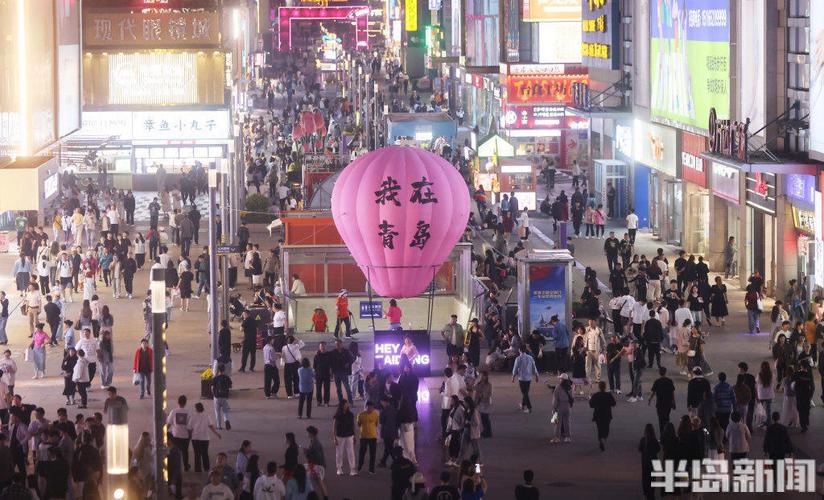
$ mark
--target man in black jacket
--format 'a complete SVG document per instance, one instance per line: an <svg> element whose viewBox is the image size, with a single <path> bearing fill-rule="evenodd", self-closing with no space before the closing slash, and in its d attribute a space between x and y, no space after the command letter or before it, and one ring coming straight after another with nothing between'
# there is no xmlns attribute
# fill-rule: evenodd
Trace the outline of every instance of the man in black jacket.
<svg viewBox="0 0 824 500"><path fill-rule="evenodd" d="M782 460L793 453L794 449L787 429L784 425L780 423L780 416L779 412L772 412L772 423L767 427L764 438L763 447L763 452L773 461Z"/></svg>
<svg viewBox="0 0 824 500"><path fill-rule="evenodd" d="M313 362L313 368L315 372L317 406L328 406L330 398L331 368L331 353L326 350L326 342L321 341L318 346Z"/></svg>
<svg viewBox="0 0 824 500"><path fill-rule="evenodd" d="M337 339L335 350L330 353L330 364L334 380L339 402L343 402L343 394L341 388L341 383L345 387L346 397L351 406L353 402L351 392L351 388L349 384L349 375L351 374L352 356L351 352L343 347L343 342Z"/></svg>
<svg viewBox="0 0 824 500"><path fill-rule="evenodd" d="M651 368L654 357L659 370L661 367L660 352L661 344L663 337L663 327L660 321L656 317L656 310L649 310L649 319L644 323L643 337L647 350L648 361L647 368Z"/></svg>
<svg viewBox="0 0 824 500"><path fill-rule="evenodd" d="M123 201L124 209L126 213L126 224L134 225L134 214L136 205L136 201L134 195L130 189L125 196Z"/></svg>
<svg viewBox="0 0 824 500"><path fill-rule="evenodd" d="M60 313L61 315L60 307L54 303L51 295L45 295L46 303L43 309L44 312L51 331L50 345L54 346L57 345L57 337L60 327Z"/></svg>
<svg viewBox="0 0 824 500"><path fill-rule="evenodd" d="M705 393L711 392L711 387L709 381L703 377L703 371L700 366L693 367L693 378L688 382L687 391L687 407L690 409L697 409L704 398ZM705 425L709 423L706 421Z"/></svg>
<svg viewBox="0 0 824 500"><path fill-rule="evenodd" d="M250 367L250 371L254 371L256 359L257 323L257 322L251 313L247 310L243 311L241 327L243 332L242 356L240 372L245 372L248 357L251 356Z"/></svg>
<svg viewBox="0 0 824 500"><path fill-rule="evenodd" d="M748 364L744 362L740 362L738 365L740 375L743 375L744 383L750 390L753 396L749 402L746 420L746 424L752 434L753 429L752 429L755 405L757 398L755 397L757 394L755 377L751 374L748 373Z"/></svg>

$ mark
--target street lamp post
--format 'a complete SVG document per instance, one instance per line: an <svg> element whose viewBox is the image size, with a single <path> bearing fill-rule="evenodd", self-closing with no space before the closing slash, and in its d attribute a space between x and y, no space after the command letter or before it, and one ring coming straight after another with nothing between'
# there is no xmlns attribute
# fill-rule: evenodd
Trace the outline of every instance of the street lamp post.
<svg viewBox="0 0 824 500"><path fill-rule="evenodd" d="M221 242L225 244L234 244L234 236L227 224L229 209L227 205L228 197L228 189L229 163L224 162L222 171L220 175L220 198L221 202L220 209L221 219L223 222L221 226L222 229ZM229 316L229 312L228 308L229 302L229 291L228 264L229 257L225 255L221 257L222 271L221 282L223 283L222 294L222 317L228 320Z"/></svg>
<svg viewBox="0 0 824 500"><path fill-rule="evenodd" d="M365 83L365 92L364 111L365 117L363 129L365 133L366 151L371 149L370 139L372 124L370 120L370 86L369 82L370 80L370 76L367 72L364 77Z"/></svg>
<svg viewBox="0 0 824 500"><path fill-rule="evenodd" d="M108 483L108 497L118 500L124 498L128 481L129 461L128 405L121 399L109 400L107 411L106 446L106 459Z"/></svg>
<svg viewBox="0 0 824 500"><path fill-rule="evenodd" d="M154 471L155 475L155 491L162 499L167 492L165 465L167 445L166 441L165 408L166 397L165 332L164 325L166 308L165 303L165 269L156 263L157 267L151 267L151 280L150 285L152 316L152 340L154 373L153 384L153 406L155 453Z"/></svg>
<svg viewBox="0 0 824 500"><path fill-rule="evenodd" d="M217 213L216 200L216 194L218 186L218 171L217 167L214 163L210 165L208 173L209 203L209 222L208 227L209 249L209 297L210 299L209 322L212 345L212 355L211 360L214 361L218 356L218 348L217 343L218 337L219 309L217 297L217 276L218 272L217 255L217 233L215 223Z"/></svg>

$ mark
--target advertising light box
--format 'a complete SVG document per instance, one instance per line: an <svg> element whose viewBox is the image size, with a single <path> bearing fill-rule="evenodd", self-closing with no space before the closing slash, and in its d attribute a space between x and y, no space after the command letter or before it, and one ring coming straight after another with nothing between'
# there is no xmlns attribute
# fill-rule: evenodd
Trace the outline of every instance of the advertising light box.
<svg viewBox="0 0 824 500"><path fill-rule="evenodd" d="M582 5L580 0L523 0L522 6L523 12L523 21L530 22L570 21L581 22Z"/></svg>
<svg viewBox="0 0 824 500"><path fill-rule="evenodd" d="M715 108L720 119L729 118L730 102L730 37L729 0L672 0L668 2L650 2L650 57L651 115L654 120L691 130L702 131L708 129L709 109Z"/></svg>
<svg viewBox="0 0 824 500"><path fill-rule="evenodd" d="M401 371L403 364L408 360L411 364L413 373L419 377L430 377L431 369L430 336L428 331L422 330L394 331L385 331L375 330L374 335L373 359L375 368L381 366L387 369ZM414 348L410 351L404 345L404 337L409 337Z"/></svg>

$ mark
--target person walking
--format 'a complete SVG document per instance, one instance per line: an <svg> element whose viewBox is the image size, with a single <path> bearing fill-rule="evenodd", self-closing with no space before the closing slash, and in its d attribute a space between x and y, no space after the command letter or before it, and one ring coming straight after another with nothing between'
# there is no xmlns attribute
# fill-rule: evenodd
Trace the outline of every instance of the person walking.
<svg viewBox="0 0 824 500"><path fill-rule="evenodd" d="M308 358L303 358L301 362L301 366L297 371L299 395L298 418L302 419L304 403L306 404L306 417L311 420L312 400L312 394L315 383L315 372L311 367Z"/></svg>
<svg viewBox="0 0 824 500"><path fill-rule="evenodd" d="M459 356L463 353L464 345L464 328L459 324L457 315L454 314L450 316L450 321L445 325L441 331L442 336L446 342L446 349L447 359L451 360L454 357Z"/></svg>
<svg viewBox="0 0 824 500"><path fill-rule="evenodd" d="M153 370L153 351L148 342L147 337L141 340L140 347L134 352L133 368L133 372L139 380L140 392L140 399L144 399L144 394L151 394L151 378Z"/></svg>
<svg viewBox="0 0 824 500"><path fill-rule="evenodd" d="M589 405L593 410L593 415L592 420L596 423L597 435L600 450L605 452L605 443L609 435L610 425L612 418L612 408L616 406L616 402L612 393L606 391L606 382L602 381L598 383L599 391L590 397Z"/></svg>
<svg viewBox="0 0 824 500"><path fill-rule="evenodd" d="M490 416L489 412L492 405L492 394L493 392L492 385L489 380L489 372L485 370L481 372L479 380L475 382L474 386L475 400L480 416L482 428L480 438L492 438L492 429Z"/></svg>
<svg viewBox="0 0 824 500"><path fill-rule="evenodd" d="M171 437L172 444L180 451L185 471L189 471L190 467L189 461L188 450L191 437L191 431L190 412L186 407L188 399L185 395L178 396L178 407L170 411L167 417L166 421Z"/></svg>
<svg viewBox="0 0 824 500"><path fill-rule="evenodd" d="M539 380L539 375L535 363L534 358L527 353L525 345L521 345L519 355L515 360L512 372L512 382L514 383L517 377L522 399L519 408L525 413L531 413L532 407L529 395L530 385L533 378L537 384Z"/></svg>
<svg viewBox="0 0 824 500"><path fill-rule="evenodd" d="M653 424L648 423L645 427L644 434L639 443L638 450L641 454L642 468L642 489L646 500L655 500L655 491L652 487L653 460L658 460L658 456L661 450L661 446L656 436Z"/></svg>
<svg viewBox="0 0 824 500"><path fill-rule="evenodd" d="M600 382L601 370L601 363L606 344L602 329L598 327L595 319L591 318L587 320L587 326L584 333L584 344L586 355L586 375L588 380L595 383Z"/></svg>
<svg viewBox="0 0 824 500"><path fill-rule="evenodd" d="M349 401L341 401L333 418L333 427L332 429L334 438L336 462L336 469L337 475L342 475L343 471L344 459L348 460L349 473L352 477L358 474L355 468L354 441L355 437L355 416L351 411Z"/></svg>
<svg viewBox="0 0 824 500"><path fill-rule="evenodd" d="M654 398L656 402L656 411L658 416L659 432L663 433L664 426L670 422L670 415L671 411L676 409L675 396L675 387L673 381L665 375L668 373L666 367L659 367L659 378L653 383L648 400L648 405L652 404Z"/></svg>
<svg viewBox="0 0 824 500"><path fill-rule="evenodd" d="M713 389L713 395L716 407L716 415L723 429L726 430L727 425L735 403L735 396L732 387L726 381L726 373L721 372L717 375L719 381Z"/></svg>
<svg viewBox="0 0 824 500"><path fill-rule="evenodd" d="M78 348L77 353L78 359L74 366L72 376L72 380L74 383L81 398L81 403L78 407L78 409L83 409L87 408L88 399L87 390L91 384L90 369L90 364L87 359L85 351Z"/></svg>
<svg viewBox="0 0 824 500"><path fill-rule="evenodd" d="M639 225L639 219L635 212L635 208L630 208L629 214L626 217L627 230L629 235L629 241L630 245L634 246L635 244L637 232Z"/></svg>
<svg viewBox="0 0 824 500"><path fill-rule="evenodd" d="M205 413L203 403L199 402L194 405L195 411L190 417L191 440L194 456L194 469L196 473L210 471L209 448L209 431L219 439L223 439L221 435L217 430L210 416Z"/></svg>
<svg viewBox="0 0 824 500"><path fill-rule="evenodd" d="M345 389L346 399L351 405L353 401L349 379L351 372L354 359L350 350L345 348L342 341L338 339L335 343L335 349L330 354L332 374L333 374L335 386L339 402L343 401L344 397L343 395Z"/></svg>
<svg viewBox="0 0 824 500"><path fill-rule="evenodd" d="M326 348L326 342L322 341L318 345L318 349L315 354L313 361L313 367L315 375L317 406L328 406L330 399L330 390L332 374L331 369L331 353Z"/></svg>
<svg viewBox="0 0 824 500"><path fill-rule="evenodd" d="M226 430L231 430L231 425L229 419L229 414L230 408L228 402L229 393L232 386L232 380L225 372L225 367L222 363L217 366L218 374L212 380L211 387L214 404L215 418L218 429L222 429L225 423Z"/></svg>
<svg viewBox="0 0 824 500"><path fill-rule="evenodd" d="M734 411L730 417L730 421L727 426L725 433L727 444L727 449L730 454L730 457L733 461L746 458L750 451L750 446L751 436L750 432L742 418L742 416L738 411Z"/></svg>
<svg viewBox="0 0 824 500"><path fill-rule="evenodd" d="M34 365L35 373L32 378L35 379L43 378L45 376L46 360L46 351L45 346L48 342L49 338L48 334L43 330L45 325L42 323L37 323L36 328L32 336L32 340L29 346L31 354L31 359Z"/></svg>
<svg viewBox="0 0 824 500"><path fill-rule="evenodd" d="M357 419L359 438L360 442L359 447L358 464L357 469L359 473L362 470L367 449L369 453L369 474L375 474L375 460L379 420L379 412L375 410L373 402L367 401L365 410L358 414Z"/></svg>
<svg viewBox="0 0 824 500"><path fill-rule="evenodd" d="M246 371L247 361L249 359L249 371L254 372L256 361L257 337L257 330L258 328L257 321L249 310L247 309L242 312L242 319L241 328L243 332L243 338L242 351L241 366L239 370L242 373ZM293 362L297 362L297 359Z"/></svg>
<svg viewBox="0 0 824 500"><path fill-rule="evenodd" d="M287 399L297 398L300 394L298 372L300 365L300 361L302 358L301 349L305 346L304 342L290 335L281 350L281 355L284 361L284 383L287 395Z"/></svg>
<svg viewBox="0 0 824 500"><path fill-rule="evenodd" d="M275 337L273 336L268 338L266 343L263 348L264 374L264 395L266 399L278 398L278 393L280 386L280 378L277 364L279 354L274 347L275 343Z"/></svg>
<svg viewBox="0 0 824 500"><path fill-rule="evenodd" d="M387 459L390 457L395 446L394 444L398 437L398 420L397 409L391 401L389 397L385 396L380 399L380 414L379 418L380 432L380 436L383 443L383 454L378 466L384 468L387 466Z"/></svg>
<svg viewBox="0 0 824 500"><path fill-rule="evenodd" d="M574 398L571 391L571 384L566 373L560 375L560 382L555 388L552 401L553 413L551 420L556 426L555 434L550 443L571 442L570 431L570 419L571 409L574 404Z"/></svg>

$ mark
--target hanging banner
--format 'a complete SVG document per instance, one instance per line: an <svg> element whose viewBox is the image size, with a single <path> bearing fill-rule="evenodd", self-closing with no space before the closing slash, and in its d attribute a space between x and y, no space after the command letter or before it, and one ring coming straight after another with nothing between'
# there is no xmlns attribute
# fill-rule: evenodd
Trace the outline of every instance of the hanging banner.
<svg viewBox="0 0 824 500"><path fill-rule="evenodd" d="M573 83L588 83L588 74L579 74L571 75L563 74L561 75L508 75L507 80L508 101L513 104L536 104L573 103Z"/></svg>

